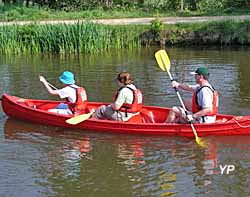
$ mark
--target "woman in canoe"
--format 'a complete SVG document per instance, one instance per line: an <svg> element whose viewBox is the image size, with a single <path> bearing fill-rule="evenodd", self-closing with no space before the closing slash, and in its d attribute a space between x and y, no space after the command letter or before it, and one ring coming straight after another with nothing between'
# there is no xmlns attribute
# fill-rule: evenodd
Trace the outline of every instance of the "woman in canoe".
<svg viewBox="0 0 250 197"><path fill-rule="evenodd" d="M76 85L75 84L74 74L69 71L65 71L60 75L59 80L66 86L61 89L52 89L53 86L48 83L46 79L42 76L40 76L40 80L44 85L48 91L51 95L59 96L61 99L65 99L66 101L62 103L59 104L56 108L48 110L51 112L68 115L71 114L76 114L81 113L87 109L87 95L85 89Z"/></svg>
<svg viewBox="0 0 250 197"><path fill-rule="evenodd" d="M193 92L192 103L186 104L186 108L190 111L186 116L184 109L180 107L173 107L169 113L168 117L166 121L168 123L187 123L191 121L195 123L214 123L216 119L216 115L218 111L218 93L208 81L209 73L207 67L199 67L196 71L191 73L195 76L196 85L191 85L179 83L175 81L172 82L172 87L180 89L187 91Z"/></svg>
<svg viewBox="0 0 250 197"><path fill-rule="evenodd" d="M142 109L143 96L140 90L134 85L133 84L131 76L128 72L122 72L117 75L117 81L120 87L115 93L114 98L114 102L111 104L107 106L103 105L98 108L95 112L92 117L98 119L104 119L122 121L127 121L132 117L139 114L141 109Z"/></svg>

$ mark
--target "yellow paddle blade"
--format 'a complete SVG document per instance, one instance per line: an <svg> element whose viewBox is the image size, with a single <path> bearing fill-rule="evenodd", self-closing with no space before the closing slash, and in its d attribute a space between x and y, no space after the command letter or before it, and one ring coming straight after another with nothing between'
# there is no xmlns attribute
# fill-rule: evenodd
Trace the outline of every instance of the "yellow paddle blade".
<svg viewBox="0 0 250 197"><path fill-rule="evenodd" d="M94 112L89 112L91 113L83 114L67 119L66 122L66 123L74 125L84 121L90 118L93 113Z"/></svg>
<svg viewBox="0 0 250 197"><path fill-rule="evenodd" d="M196 130L194 127L194 126L192 123L190 124L193 132L195 136L196 143L200 146L203 147L207 147L207 145L205 141L203 140L201 139L203 138L198 137Z"/></svg>
<svg viewBox="0 0 250 197"><path fill-rule="evenodd" d="M167 71L169 72L171 65L170 60L165 50L160 50L155 53L155 57L159 66L163 71Z"/></svg>
<svg viewBox="0 0 250 197"><path fill-rule="evenodd" d="M197 144L202 147L204 148L207 147L207 143L201 138L200 137L196 137L195 139Z"/></svg>

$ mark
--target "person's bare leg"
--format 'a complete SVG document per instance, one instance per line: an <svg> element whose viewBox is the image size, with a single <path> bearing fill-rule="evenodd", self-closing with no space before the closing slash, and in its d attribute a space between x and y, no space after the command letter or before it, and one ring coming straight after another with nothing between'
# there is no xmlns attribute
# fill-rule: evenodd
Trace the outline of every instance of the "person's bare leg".
<svg viewBox="0 0 250 197"><path fill-rule="evenodd" d="M165 122L168 123L174 123L176 118L175 117L175 112L171 110L169 113L167 118Z"/></svg>
<svg viewBox="0 0 250 197"><path fill-rule="evenodd" d="M177 123L180 116L181 112L179 108L180 107L173 107L170 111L166 121L166 123Z"/></svg>

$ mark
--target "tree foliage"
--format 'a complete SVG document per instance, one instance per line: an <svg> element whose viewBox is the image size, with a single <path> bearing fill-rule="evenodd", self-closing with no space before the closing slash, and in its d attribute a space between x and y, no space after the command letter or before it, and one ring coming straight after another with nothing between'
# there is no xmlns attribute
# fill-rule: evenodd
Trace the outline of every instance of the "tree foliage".
<svg viewBox="0 0 250 197"><path fill-rule="evenodd" d="M75 10L84 10L100 8L105 9L135 9L139 8L148 10L152 9L156 10L167 11L169 10L174 11L180 10L181 4L181 0L1 0L5 4L20 4L28 6L33 5L37 5L43 7L48 7L52 9L63 10L68 10L66 11ZM210 11L228 9L246 9L250 8L250 0L184 0L184 10L201 11Z"/></svg>

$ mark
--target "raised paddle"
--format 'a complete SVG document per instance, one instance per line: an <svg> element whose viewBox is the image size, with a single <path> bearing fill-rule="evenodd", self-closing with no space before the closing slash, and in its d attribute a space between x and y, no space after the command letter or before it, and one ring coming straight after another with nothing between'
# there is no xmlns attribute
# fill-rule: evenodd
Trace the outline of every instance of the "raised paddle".
<svg viewBox="0 0 250 197"><path fill-rule="evenodd" d="M74 117L68 119L65 121L69 124L75 125L88 119L89 119L94 112L90 112L90 113L78 115Z"/></svg>
<svg viewBox="0 0 250 197"><path fill-rule="evenodd" d="M172 74L171 76L170 69L171 65L170 60L165 50L160 50L155 53L155 57L159 66L162 70L167 72L171 81L173 81ZM195 136L196 143L203 147L207 146L206 145L204 141L200 138L198 136L195 128L192 122L190 120L189 122L190 124L193 132ZM174 88L176 93L183 109L184 109L186 115L188 114L187 110L185 106L178 90L175 86Z"/></svg>
<svg viewBox="0 0 250 197"><path fill-rule="evenodd" d="M58 90L58 88L57 88L48 82L47 82L49 86L56 90Z"/></svg>

